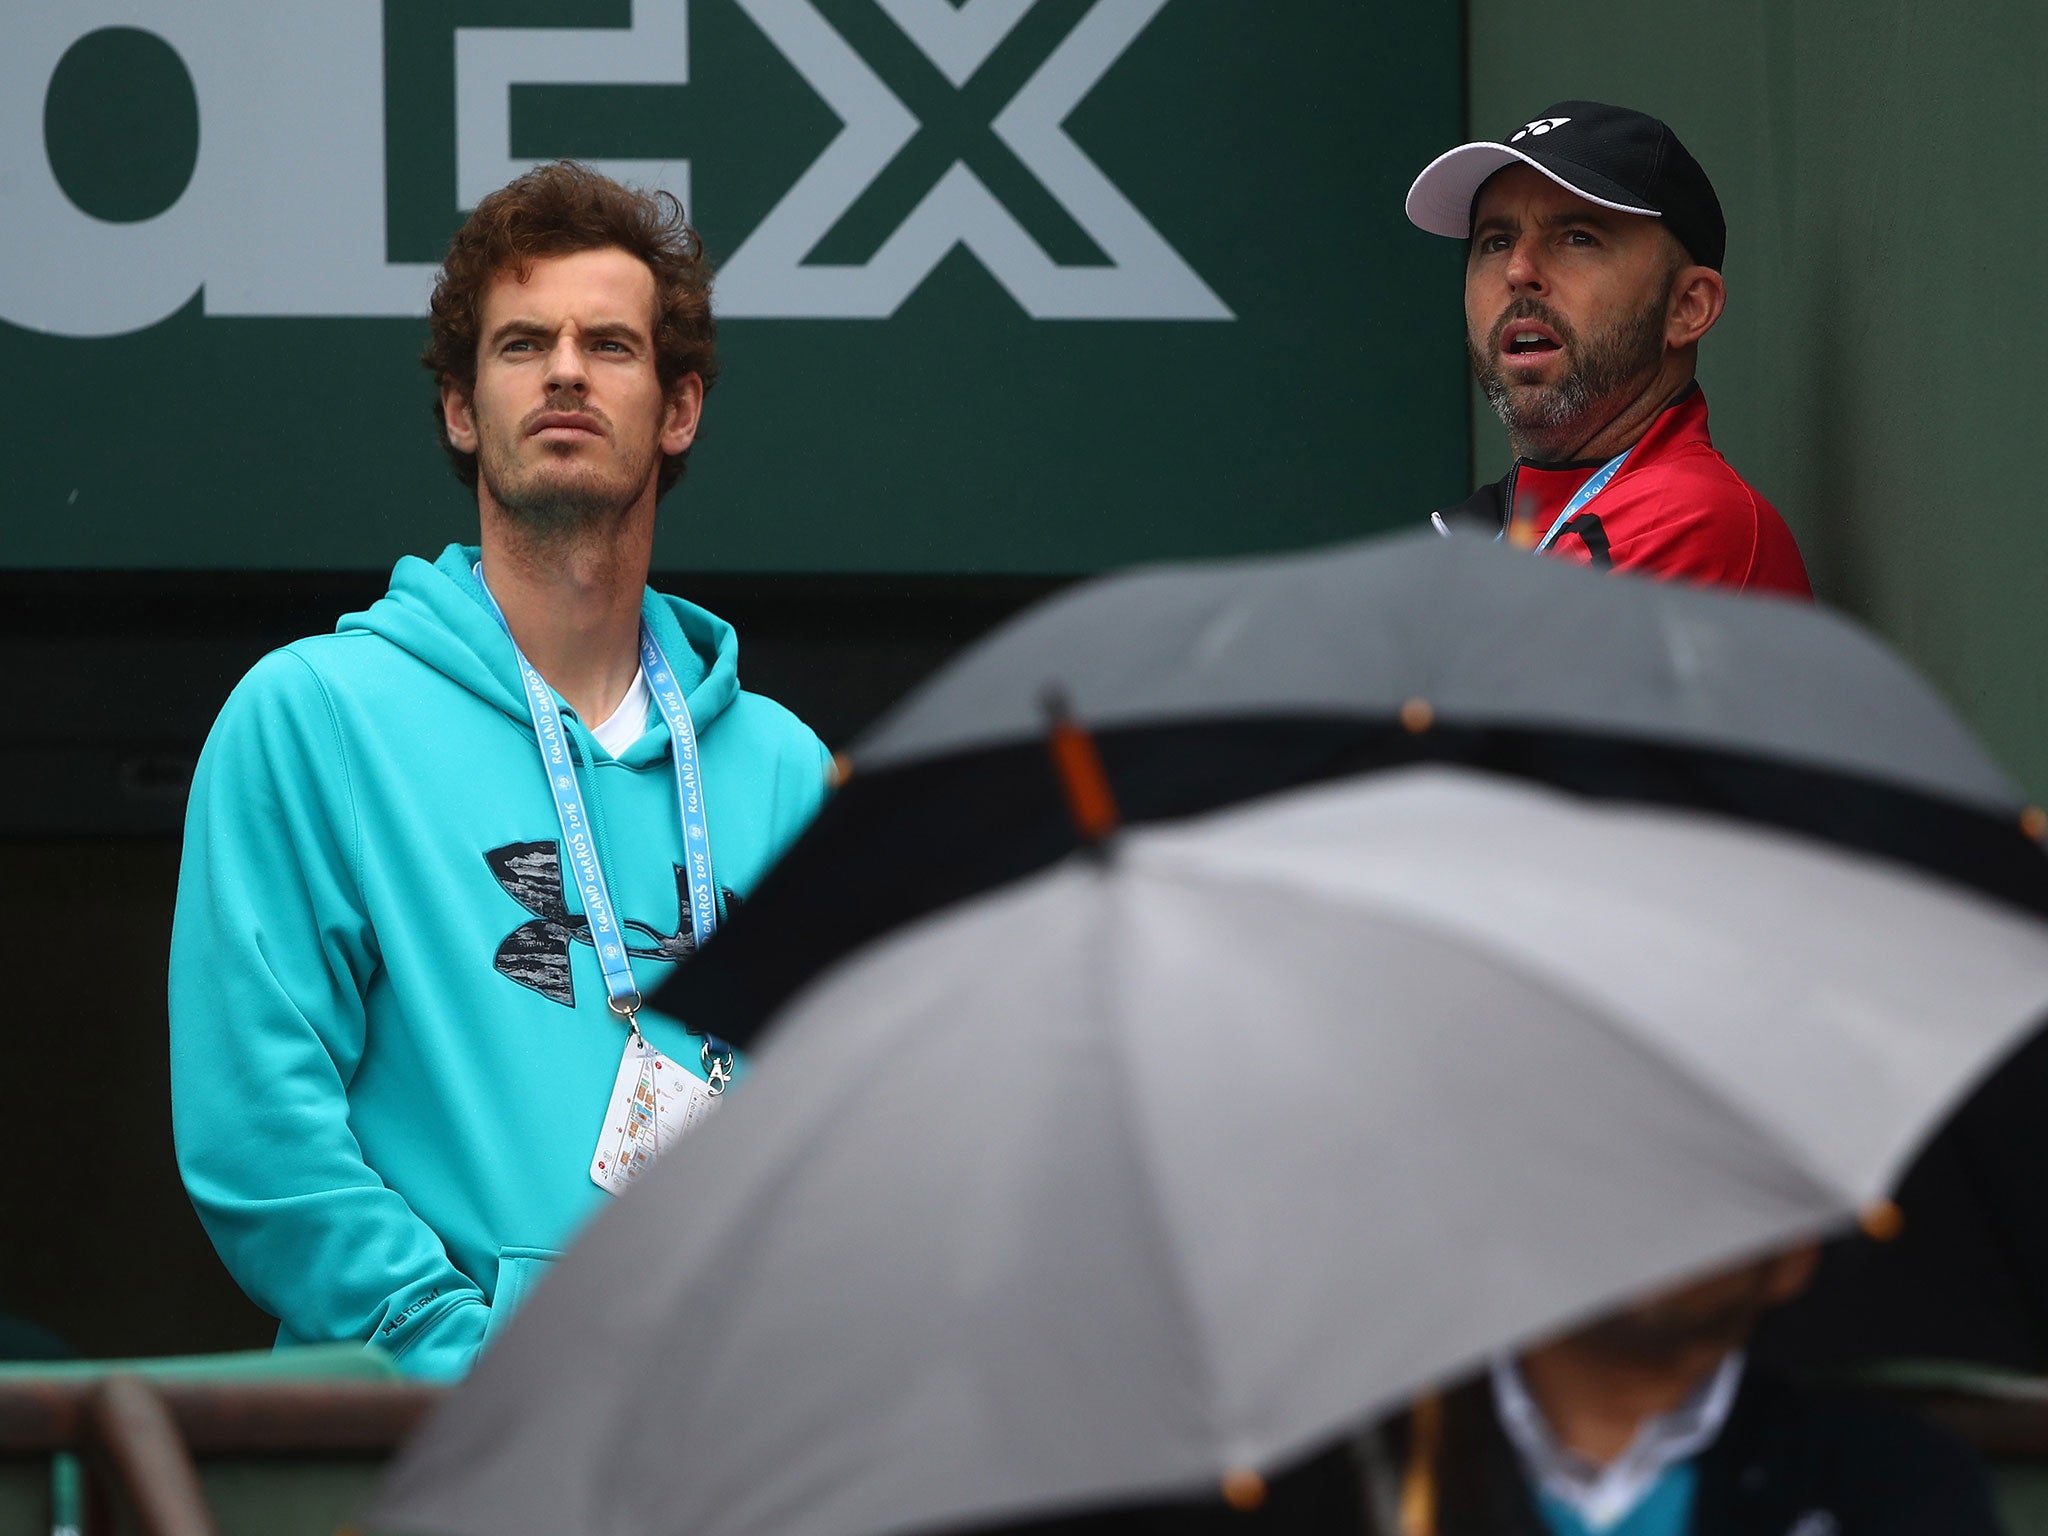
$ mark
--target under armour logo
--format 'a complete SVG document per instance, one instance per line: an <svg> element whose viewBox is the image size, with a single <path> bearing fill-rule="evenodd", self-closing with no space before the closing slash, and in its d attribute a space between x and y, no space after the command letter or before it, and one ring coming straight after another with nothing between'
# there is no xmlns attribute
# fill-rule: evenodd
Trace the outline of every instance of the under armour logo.
<svg viewBox="0 0 2048 1536"><path fill-rule="evenodd" d="M1541 136L1571 121L1570 117L1556 117L1535 120L1527 124L1510 137L1508 143L1514 143L1527 136Z"/></svg>
<svg viewBox="0 0 2048 1536"><path fill-rule="evenodd" d="M498 973L564 1006L575 1006L574 986L570 960L572 943L595 946L586 915L569 912L565 898L558 842L546 841L508 844L483 854L499 886L535 918L519 926L501 942L493 962ZM622 926L645 937L645 944L627 943L625 953L636 958L680 962L696 952L696 942L688 917L688 878L683 866L675 866L678 920L675 931L665 934L643 922L627 921ZM728 911L740 904L736 893L721 890Z"/></svg>

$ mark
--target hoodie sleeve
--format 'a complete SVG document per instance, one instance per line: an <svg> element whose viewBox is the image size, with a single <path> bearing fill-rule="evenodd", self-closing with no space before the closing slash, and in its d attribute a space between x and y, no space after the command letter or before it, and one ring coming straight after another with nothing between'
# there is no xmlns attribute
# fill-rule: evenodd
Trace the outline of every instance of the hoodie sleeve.
<svg viewBox="0 0 2048 1536"><path fill-rule="evenodd" d="M173 1121L180 1172L203 1224L232 1276L299 1343L351 1340L382 1345L410 1374L440 1381L461 1376L480 1346L490 1312L477 1285L453 1266L439 1238L367 1164L350 1126L348 1091L365 1045L364 992L381 961L360 893L357 832L341 740L324 687L306 660L281 650L258 664L230 697L202 753L189 801L171 953L169 987Z"/></svg>
<svg viewBox="0 0 2048 1536"><path fill-rule="evenodd" d="M746 890L779 858L816 817L831 789L835 773L833 752L810 728L785 707L760 695L742 692L730 712L749 742L774 744L746 760L755 801L766 815L766 855ZM731 801L722 794L717 802L722 815L731 813Z"/></svg>

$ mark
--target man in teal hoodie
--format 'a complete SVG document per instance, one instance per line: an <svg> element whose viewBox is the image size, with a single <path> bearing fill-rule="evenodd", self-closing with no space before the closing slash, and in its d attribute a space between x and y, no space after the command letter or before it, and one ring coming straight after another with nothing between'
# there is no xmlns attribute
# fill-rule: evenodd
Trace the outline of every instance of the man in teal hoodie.
<svg viewBox="0 0 2048 1536"><path fill-rule="evenodd" d="M674 199L633 193L578 165L538 169L483 201L455 239L437 284L426 364L438 382L442 442L480 505L481 545L398 562L386 598L260 661L229 698L203 752L191 794L171 960L172 1090L178 1157L188 1191L225 1264L255 1301L280 1319L279 1344L349 1339L382 1345L412 1375L457 1378L579 1224L708 1109L736 1069L727 1048L635 1005L702 941L810 818L824 796L830 755L791 713L738 685L735 632L707 611L646 589L657 498L679 480L716 365L708 264Z"/></svg>

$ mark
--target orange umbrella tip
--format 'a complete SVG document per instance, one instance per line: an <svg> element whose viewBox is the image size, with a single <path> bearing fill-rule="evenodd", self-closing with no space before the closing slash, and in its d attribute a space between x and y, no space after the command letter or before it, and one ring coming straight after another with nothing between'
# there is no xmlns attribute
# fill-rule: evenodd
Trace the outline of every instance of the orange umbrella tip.
<svg viewBox="0 0 2048 1536"><path fill-rule="evenodd" d="M1107 840L1120 826L1120 814L1093 736L1074 720L1064 695L1055 689L1046 691L1044 705L1049 721L1047 746L1074 825L1085 843L1100 844Z"/></svg>
<svg viewBox="0 0 2048 1536"><path fill-rule="evenodd" d="M2048 811L2037 805L2029 805L2021 812L2019 823L2022 833L2030 839L2040 843L2048 838Z"/></svg>
<svg viewBox="0 0 2048 1536"><path fill-rule="evenodd" d="M1421 734L1428 731L1434 723L1434 710L1429 701L1422 697L1416 696L1408 699L1400 706L1399 719L1403 728L1411 734Z"/></svg>
<svg viewBox="0 0 2048 1536"><path fill-rule="evenodd" d="M1879 1201L1864 1210L1859 1219L1859 1225L1867 1236L1878 1242L1891 1242L1901 1235L1905 1221L1904 1214L1897 1204L1888 1199Z"/></svg>
<svg viewBox="0 0 2048 1536"><path fill-rule="evenodd" d="M833 752L827 773L829 787L836 790L845 784L852 775L852 764L845 754L838 752Z"/></svg>
<svg viewBox="0 0 2048 1536"><path fill-rule="evenodd" d="M1235 1468L1225 1473L1220 1484L1222 1497L1232 1510L1241 1513L1253 1513L1264 1504L1267 1494L1267 1483L1259 1473L1249 1468Z"/></svg>

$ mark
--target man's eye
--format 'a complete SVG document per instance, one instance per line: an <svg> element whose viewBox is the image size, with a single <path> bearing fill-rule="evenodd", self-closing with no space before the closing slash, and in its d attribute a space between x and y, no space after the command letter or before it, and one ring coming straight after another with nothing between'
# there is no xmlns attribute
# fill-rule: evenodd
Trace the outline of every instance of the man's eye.
<svg viewBox="0 0 2048 1536"><path fill-rule="evenodd" d="M1596 236L1592 232L1581 229L1574 229L1567 232L1565 238L1568 244L1579 246L1592 246L1598 243Z"/></svg>
<svg viewBox="0 0 2048 1536"><path fill-rule="evenodd" d="M505 343L504 350L509 353L533 349L533 343L526 339L515 339Z"/></svg>
<svg viewBox="0 0 2048 1536"><path fill-rule="evenodd" d="M1478 249L1485 254L1498 254L1509 249L1511 242L1508 236L1500 234L1493 234L1481 238Z"/></svg>
<svg viewBox="0 0 2048 1536"><path fill-rule="evenodd" d="M597 350L622 353L627 350L624 343L610 339L601 341L597 345Z"/></svg>

